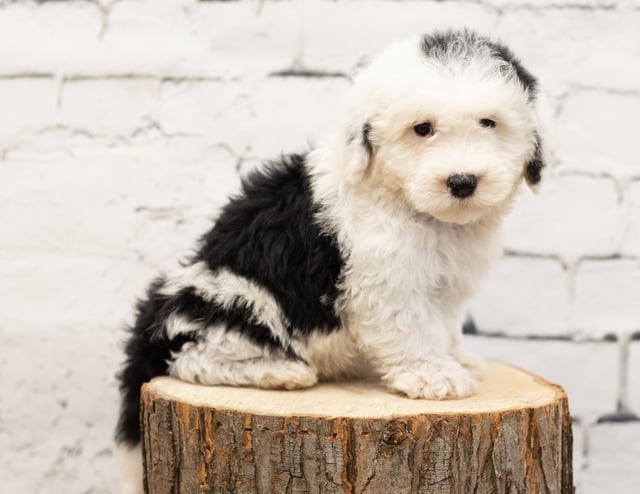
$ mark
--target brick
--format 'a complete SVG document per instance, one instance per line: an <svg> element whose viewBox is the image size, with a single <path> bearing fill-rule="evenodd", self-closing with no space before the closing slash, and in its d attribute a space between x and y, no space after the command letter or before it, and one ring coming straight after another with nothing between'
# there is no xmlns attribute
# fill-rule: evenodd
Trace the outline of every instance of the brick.
<svg viewBox="0 0 640 494"><path fill-rule="evenodd" d="M619 124L634 120L640 111L640 94L615 94L597 90L589 91L573 91L563 103L555 125L549 132L549 139L558 152L558 163L562 170L588 172L594 174L604 174L618 178L625 182L631 176L637 175L637 163L634 159L635 147L635 133L632 126Z"/></svg>
<svg viewBox="0 0 640 494"><path fill-rule="evenodd" d="M162 127L169 133L185 133L203 136L216 142L223 142L234 150L239 155L264 158L273 158L285 153L305 151L309 148L309 143L322 137L332 126L335 119L335 108L346 92L349 83L343 79L316 79L275 77L248 81L244 83L196 82L163 83L161 108L159 113Z"/></svg>
<svg viewBox="0 0 640 494"><path fill-rule="evenodd" d="M79 69L93 73L121 73L170 75L179 76L212 75L209 69L210 58L207 53L211 40L192 26L192 9L194 19L198 14L200 9L197 3L171 1L153 4L147 0L137 2L116 2L111 9L103 38L103 48L97 52L102 67L83 61ZM210 26L212 33L216 31L216 22Z"/></svg>
<svg viewBox="0 0 640 494"><path fill-rule="evenodd" d="M640 11L624 7L610 9L574 8L536 8L528 1L529 8L506 9L500 17L496 30L502 38L540 79L542 86L572 85L608 88L623 91L636 91L640 83L640 71L629 69L630 60L637 60L640 56L640 46L637 41L636 26L640 24ZM560 6L569 6L571 2L554 2ZM616 114L611 108L606 111ZM592 143L598 139L588 139Z"/></svg>
<svg viewBox="0 0 640 494"><path fill-rule="evenodd" d="M566 321L569 293L568 277L560 262L554 260L513 257L506 257L497 263L490 272L488 280L481 286L480 293L472 300L471 313L480 331L489 332L498 332L510 335L558 335L567 333Z"/></svg>
<svg viewBox="0 0 640 494"><path fill-rule="evenodd" d="M306 80L302 79L270 78L251 91L250 102L254 115L253 120L254 126L251 133L253 152L259 156L273 157L283 153L307 151L313 144L318 142L335 129L349 85L348 81L341 78L335 79L327 78Z"/></svg>
<svg viewBox="0 0 640 494"><path fill-rule="evenodd" d="M640 326L640 306L638 302L638 293L640 293L640 260L615 259L613 260L585 260L580 263L577 270L575 282L575 297L571 305L570 326L575 331L595 337L600 337L609 333L632 332L637 330Z"/></svg>
<svg viewBox="0 0 640 494"><path fill-rule="evenodd" d="M151 0L112 2L107 16L92 2L13 2L0 10L0 74L30 73L35 69L50 74L61 73L76 77L115 75L158 75L164 77L219 77L229 79L249 71L262 74L290 65L298 51L297 47L300 37L299 14L286 2L264 7L261 14L257 16L256 5L250 2L203 2L176 0L158 3ZM42 38L48 40L43 50Z"/></svg>
<svg viewBox="0 0 640 494"><path fill-rule="evenodd" d="M80 492L109 493L116 477L111 440L116 418L117 396L114 376L120 357L114 358L123 332L113 327L104 326L99 324L79 325L69 324L62 327L46 325L26 327L22 325L10 324L3 328L3 355L9 355L0 360L3 381L10 385L12 393L4 393L0 400L2 411L0 438L4 451L12 451L3 460L3 489L7 492L67 492L71 490ZM24 341L29 341L28 358L15 358L24 353Z"/></svg>
<svg viewBox="0 0 640 494"><path fill-rule="evenodd" d="M636 494L640 483L640 422L631 423L599 424L590 428L588 434L589 441L588 448L588 467L580 476L580 482L576 485L577 492L589 494L599 494L605 492L614 492L618 494Z"/></svg>
<svg viewBox="0 0 640 494"><path fill-rule="evenodd" d="M153 120L154 112L157 106L160 87L159 81L152 79L108 79L106 80L92 80L66 81L63 86L59 122L63 125L99 135L128 135L148 124Z"/></svg>
<svg viewBox="0 0 640 494"><path fill-rule="evenodd" d="M622 254L634 257L640 255L640 181L634 181L624 193L625 200L624 204L625 212L625 227L622 248Z"/></svg>
<svg viewBox="0 0 640 494"><path fill-rule="evenodd" d="M629 355L629 363L627 371L628 373L628 390L629 404L632 410L636 415L640 416L640 341L634 341L630 344Z"/></svg>
<svg viewBox="0 0 640 494"><path fill-rule="evenodd" d="M151 0L133 2L118 2L113 6L104 38L103 60L110 71L141 73L153 73L176 77L217 77L229 80L248 73L263 75L290 65L297 54L300 35L299 14L289 2L267 3L258 15L256 4L249 2L181 2L165 2L161 5Z"/></svg>
<svg viewBox="0 0 640 494"><path fill-rule="evenodd" d="M563 95L563 87L541 85L539 88L536 98L535 106L538 122L539 132L542 139L543 156L547 167L543 174L543 180L547 179L552 175L557 164L557 154L561 152L563 143L553 139L554 135L557 118L557 111L558 101L562 99Z"/></svg>
<svg viewBox="0 0 640 494"><path fill-rule="evenodd" d="M121 324L135 296L141 293L143 279L150 279L152 273L148 266L134 260L71 249L61 250L51 252L33 251L24 254L4 253L0 256L0 276L6 280L0 287L3 317L15 328L27 332L38 329L53 332L59 329L78 328L98 322L115 326ZM32 310L36 302L38 307L37 311ZM28 286L28 297L23 296Z"/></svg>
<svg viewBox="0 0 640 494"><path fill-rule="evenodd" d="M210 148L194 141L153 143L131 147L102 147L67 149L75 158L62 159L48 149L43 150L39 161L33 153L26 159L5 162L0 169L0 222L10 227L0 238L0 250L19 253L24 245L35 245L44 250L68 250L82 254L113 256L133 262L139 257L150 265L158 265L183 255L193 247L194 241L210 226L210 219L225 202L227 197L238 190L239 180L235 168L235 159L221 148Z"/></svg>
<svg viewBox="0 0 640 494"><path fill-rule="evenodd" d="M438 29L468 27L484 32L494 32L498 14L496 10L481 3L471 2L435 2L403 1L401 5L394 1L387 0L374 2L300 2L302 21L304 28L303 40L304 46L304 61L307 66L332 71L352 72L358 62L369 58L392 42Z"/></svg>
<svg viewBox="0 0 640 494"><path fill-rule="evenodd" d="M0 75L44 73L52 74L67 73L91 60L99 51L100 41L99 36L102 29L102 14L97 6L89 2L71 2L67 1L49 2L25 2L11 2L0 8Z"/></svg>
<svg viewBox="0 0 640 494"><path fill-rule="evenodd" d="M0 144L0 150L10 147L20 141L24 135L55 123L56 93L55 85L50 78L17 78L0 80Z"/></svg>
<svg viewBox="0 0 640 494"><path fill-rule="evenodd" d="M517 366L562 386L568 395L571 414L585 422L593 421L599 416L613 412L616 406L617 392L618 349L616 343L604 342L579 342L569 341L516 339L465 335L464 343L465 348L489 358L494 358Z"/></svg>
<svg viewBox="0 0 640 494"><path fill-rule="evenodd" d="M248 89L246 84L205 81L189 82L166 82L162 84L160 103L158 110L159 123L168 134L186 134L200 136L205 136L215 142L225 143L235 149L236 153L245 152L249 143L246 139L252 116L251 108L248 102Z"/></svg>
<svg viewBox="0 0 640 494"><path fill-rule="evenodd" d="M526 190L521 193L511 215L507 217L505 224L504 245L506 249L526 253L559 256L569 263L585 256L610 256L618 253L621 245L625 218L623 209L618 202L618 196L614 181L603 178L592 178L572 175L566 176L552 176L545 179L538 194L532 194Z"/></svg>
<svg viewBox="0 0 640 494"><path fill-rule="evenodd" d="M587 430L587 426L585 425L583 420L574 418L573 417L572 428L573 450L572 462L574 479L574 485L579 484L583 471L587 466L587 461L584 450L585 446L585 434Z"/></svg>
<svg viewBox="0 0 640 494"><path fill-rule="evenodd" d="M565 10L574 9L608 9L614 4L614 0L583 0L567 2L559 2L556 0L535 0L535 3L530 0L491 0L485 3L487 3L493 6L502 8L506 10L513 9L554 9L560 13Z"/></svg>

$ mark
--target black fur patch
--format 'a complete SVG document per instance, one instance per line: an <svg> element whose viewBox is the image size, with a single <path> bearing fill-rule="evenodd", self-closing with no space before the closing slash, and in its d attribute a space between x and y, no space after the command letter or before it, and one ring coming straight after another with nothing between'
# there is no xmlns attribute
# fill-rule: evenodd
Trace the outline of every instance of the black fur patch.
<svg viewBox="0 0 640 494"><path fill-rule="evenodd" d="M541 174L543 169L545 165L542 155L542 147L540 138L536 134L536 143L535 147L534 156L532 160L527 164L525 172L525 176L528 183L532 185L538 184L541 180Z"/></svg>
<svg viewBox="0 0 640 494"><path fill-rule="evenodd" d="M341 324L334 308L343 261L334 237L320 228L315 219L317 207L312 201L311 184L303 155L292 155L251 174L243 183L242 194L232 199L222 212L211 231L203 236L200 247L192 262L204 262L213 271L224 268L253 281L265 289L274 297L290 324L286 331L306 336L315 331L331 332ZM118 441L133 445L139 442L140 389L143 383L158 375L166 374L171 353L179 351L185 343L203 337L201 332L181 334L169 340L166 330L166 321L171 314L178 314L190 321L203 322L203 327L221 324L240 332L254 343L268 348L281 350L289 359L300 358L289 348L284 348L269 328L256 322L251 308L241 301L224 308L199 296L193 287L187 287L170 296L160 293L166 281L160 277L149 288L146 299L138 303L136 320L125 349L126 359L122 372L118 376L123 400L116 436Z"/></svg>
<svg viewBox="0 0 640 494"><path fill-rule="evenodd" d="M456 31L450 30L423 35L421 42L421 48L426 57L444 61L452 51L456 45L460 45L460 42L477 38L474 34L469 31Z"/></svg>
<svg viewBox="0 0 640 494"><path fill-rule="evenodd" d="M125 348L126 360L122 370L118 375L122 397L122 403L116 433L116 440L132 445L138 443L140 439L139 419L140 407L140 389L143 383L158 375L166 374L171 353L180 350L184 344L194 339L194 335L179 335L170 341L162 337L164 333L164 323L170 312L171 303L169 298L158 293L164 283L164 279L157 279L148 289L146 299L140 301L137 306L136 322L130 331L130 336Z"/></svg>
<svg viewBox="0 0 640 494"><path fill-rule="evenodd" d="M534 76L526 70L510 49L485 37L468 30L456 31L451 31L438 32L423 36L421 43L421 48L426 57L445 61L450 58L461 60L471 59L479 48L486 48L492 51L494 57L510 64L523 87L527 89L531 100L535 98L537 87L537 82Z"/></svg>
<svg viewBox="0 0 640 494"><path fill-rule="evenodd" d="M257 323L253 319L253 311L244 303L238 302L224 308L214 303L205 300L196 293L194 287L186 287L179 292L172 299L173 312L183 317L187 320L202 323L204 327L222 324L229 328L238 328L254 343L274 349L282 349L281 345L274 337L268 327Z"/></svg>
<svg viewBox="0 0 640 494"><path fill-rule="evenodd" d="M369 155L371 155L373 151L372 143L370 139L370 135L372 128L370 123L366 122L363 126L362 131L362 143Z"/></svg>
<svg viewBox="0 0 640 494"><path fill-rule="evenodd" d="M312 201L312 192L304 155L291 155L276 163L271 163L266 169L254 172L243 182L243 193L232 200L223 210L213 229L203 237L201 247L195 259L204 262L213 270L224 267L259 284L272 294L292 326L305 335L315 330L328 331L338 327L340 322L333 306L338 294L337 283L344 263L333 235L322 230L315 220L317 207Z"/></svg>

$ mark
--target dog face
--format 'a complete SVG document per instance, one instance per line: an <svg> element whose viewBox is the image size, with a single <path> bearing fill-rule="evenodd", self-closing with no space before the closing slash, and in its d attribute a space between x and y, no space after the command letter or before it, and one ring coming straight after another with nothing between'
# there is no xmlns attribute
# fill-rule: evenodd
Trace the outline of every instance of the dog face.
<svg viewBox="0 0 640 494"><path fill-rule="evenodd" d="M464 224L506 212L523 177L531 185L538 183L543 165L534 109L535 81L506 48L468 32L436 34L392 46L356 78L352 94L351 119L359 137L351 140L350 179L372 184L400 198L418 213L425 213L445 222Z"/></svg>

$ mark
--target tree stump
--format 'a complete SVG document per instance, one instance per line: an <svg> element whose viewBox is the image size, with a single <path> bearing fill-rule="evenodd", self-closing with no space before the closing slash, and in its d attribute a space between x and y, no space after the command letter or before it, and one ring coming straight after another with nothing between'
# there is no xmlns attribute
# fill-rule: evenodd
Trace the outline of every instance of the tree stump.
<svg viewBox="0 0 640 494"><path fill-rule="evenodd" d="M560 387L511 366L492 361L476 395L467 399L444 401L412 400L389 392L376 383L324 383L310 389L294 391L274 391L232 387L191 385L168 377L157 378L143 386L141 414L146 491L151 494L232 493L438 493L482 494L505 493L573 493L571 421L565 392Z"/></svg>

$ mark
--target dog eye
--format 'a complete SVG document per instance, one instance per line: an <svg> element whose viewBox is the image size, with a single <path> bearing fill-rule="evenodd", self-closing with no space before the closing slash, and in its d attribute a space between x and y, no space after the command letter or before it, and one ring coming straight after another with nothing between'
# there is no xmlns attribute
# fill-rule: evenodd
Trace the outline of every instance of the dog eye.
<svg viewBox="0 0 640 494"><path fill-rule="evenodd" d="M482 127L489 128L494 128L496 125L495 121L492 120L487 118L484 118L479 121L479 122Z"/></svg>
<svg viewBox="0 0 640 494"><path fill-rule="evenodd" d="M414 131L415 131L417 135L424 137L424 136L428 136L433 134L433 127L431 123L429 122L424 122L414 126Z"/></svg>

